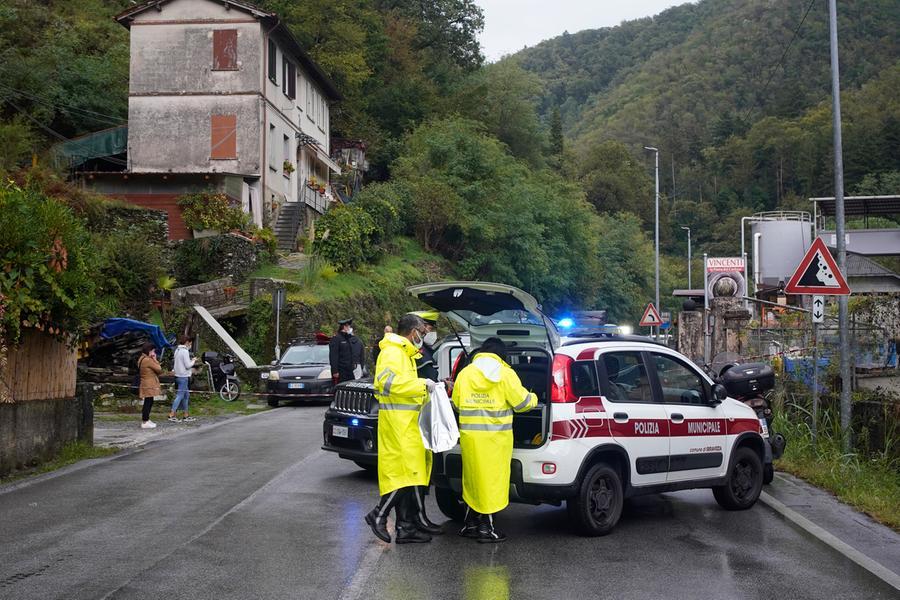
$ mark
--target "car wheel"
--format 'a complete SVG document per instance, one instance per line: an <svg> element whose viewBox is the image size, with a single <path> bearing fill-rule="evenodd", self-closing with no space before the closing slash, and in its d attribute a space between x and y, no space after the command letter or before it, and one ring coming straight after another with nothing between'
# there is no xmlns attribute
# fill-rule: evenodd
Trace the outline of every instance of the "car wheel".
<svg viewBox="0 0 900 600"><path fill-rule="evenodd" d="M774 479L774 467L771 463L764 466L763 471L763 484L766 485L770 484Z"/></svg>
<svg viewBox="0 0 900 600"><path fill-rule="evenodd" d="M453 520L461 522L465 519L466 506L459 494L448 488L435 487L435 499L442 513L447 517Z"/></svg>
<svg viewBox="0 0 900 600"><path fill-rule="evenodd" d="M760 495L763 483L763 466L759 457L753 450L747 447L741 447L736 450L735 454L726 484L713 488L714 496L719 505L728 510L744 510L753 506Z"/></svg>
<svg viewBox="0 0 900 600"><path fill-rule="evenodd" d="M236 400L240 394L240 389L238 384L233 381L228 381L220 388L219 395L224 401L229 402Z"/></svg>
<svg viewBox="0 0 900 600"><path fill-rule="evenodd" d="M610 533L621 517L624 501L623 488L619 472L605 463L599 463L590 468L583 478L575 497L567 500L567 510L570 518L579 533L586 536L601 536Z"/></svg>
<svg viewBox="0 0 900 600"><path fill-rule="evenodd" d="M279 400L276 398L269 397L267 401L268 406L273 408L277 408L279 404Z"/></svg>
<svg viewBox="0 0 900 600"><path fill-rule="evenodd" d="M353 461L357 466L365 470L370 473L377 473L377 464L372 464L359 461Z"/></svg>

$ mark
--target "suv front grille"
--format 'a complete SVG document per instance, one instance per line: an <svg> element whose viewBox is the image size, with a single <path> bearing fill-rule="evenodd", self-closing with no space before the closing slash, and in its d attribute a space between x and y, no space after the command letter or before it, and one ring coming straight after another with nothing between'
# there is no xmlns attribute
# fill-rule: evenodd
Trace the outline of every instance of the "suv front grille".
<svg viewBox="0 0 900 600"><path fill-rule="evenodd" d="M369 414L372 405L374 401L374 396L369 390L360 390L342 389L340 388L335 391L335 395L332 407L336 410L344 412L362 414Z"/></svg>

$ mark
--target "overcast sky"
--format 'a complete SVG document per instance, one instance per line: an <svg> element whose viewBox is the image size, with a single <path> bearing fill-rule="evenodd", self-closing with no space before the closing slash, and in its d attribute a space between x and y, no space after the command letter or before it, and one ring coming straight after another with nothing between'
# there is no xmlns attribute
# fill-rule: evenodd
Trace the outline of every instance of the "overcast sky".
<svg viewBox="0 0 900 600"><path fill-rule="evenodd" d="M504 55L513 53L527 46L533 46L541 41L561 34L565 31L572 33L582 30L617 25L624 21L657 14L669 7L686 3L685 0L476 0L476 4L483 8L485 17L485 27L480 41L487 61L495 61Z"/></svg>

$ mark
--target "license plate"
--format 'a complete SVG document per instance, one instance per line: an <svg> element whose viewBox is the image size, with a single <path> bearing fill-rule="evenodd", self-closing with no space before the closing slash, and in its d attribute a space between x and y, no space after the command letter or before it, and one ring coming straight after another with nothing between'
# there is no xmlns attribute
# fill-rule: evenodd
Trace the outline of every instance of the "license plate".
<svg viewBox="0 0 900 600"><path fill-rule="evenodd" d="M305 385L304 383L289 383L288 386L289 389L304 389Z"/></svg>
<svg viewBox="0 0 900 600"><path fill-rule="evenodd" d="M769 437L769 434L766 419L764 418L760 418L759 421L760 421L760 425L763 437Z"/></svg>
<svg viewBox="0 0 900 600"><path fill-rule="evenodd" d="M332 430L333 436L338 437L345 438L349 438L349 427L333 425Z"/></svg>

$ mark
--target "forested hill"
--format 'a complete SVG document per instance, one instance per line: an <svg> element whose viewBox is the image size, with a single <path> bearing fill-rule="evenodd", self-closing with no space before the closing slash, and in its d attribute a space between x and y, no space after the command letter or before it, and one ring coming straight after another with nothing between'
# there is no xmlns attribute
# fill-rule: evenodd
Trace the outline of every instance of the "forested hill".
<svg viewBox="0 0 900 600"><path fill-rule="evenodd" d="M599 156L611 168L628 161L610 156L622 150L642 164L643 145L660 147L663 193L673 200L666 214L675 232L678 225L711 218L721 220L756 209L807 206L806 196L831 192L830 147L830 74L827 4L824 0L706 0L669 9L654 17L627 22L619 26L562 35L508 57L543 81L539 108L548 121L558 108L575 163L591 152L595 160L588 168L598 170L596 146L606 144ZM900 3L895 0L860 0L838 4L842 88L847 101L844 116L847 191L900 169L900 110L896 90L900 57ZM600 210L609 209L601 193L591 199ZM610 203L620 201L622 193L609 196Z"/></svg>

